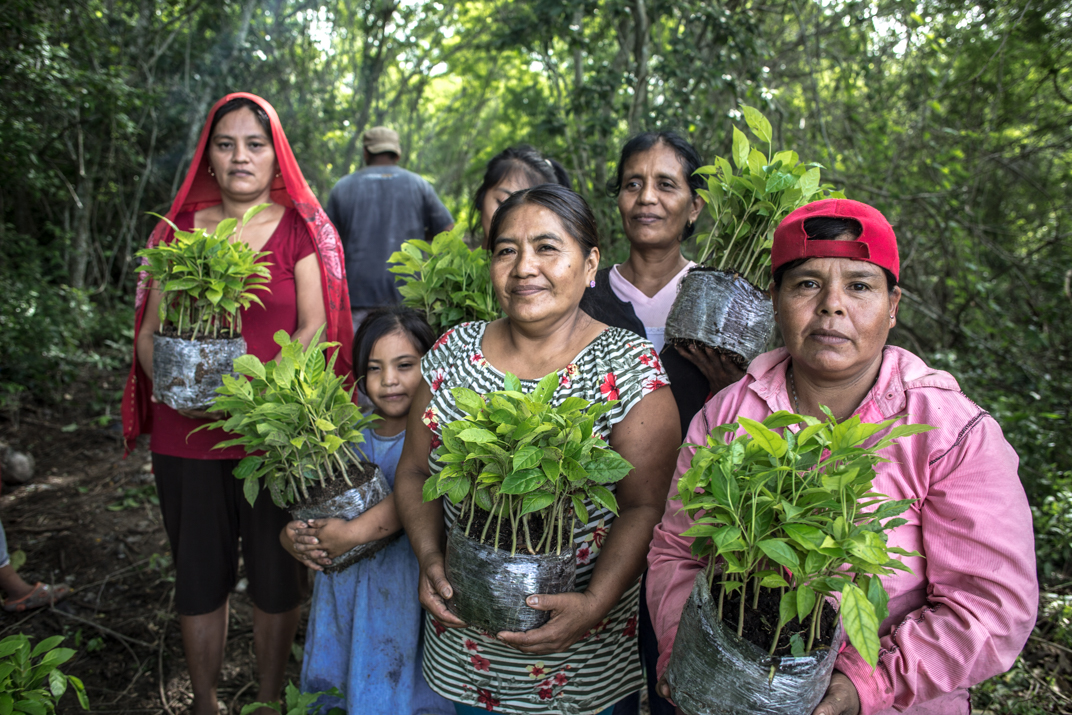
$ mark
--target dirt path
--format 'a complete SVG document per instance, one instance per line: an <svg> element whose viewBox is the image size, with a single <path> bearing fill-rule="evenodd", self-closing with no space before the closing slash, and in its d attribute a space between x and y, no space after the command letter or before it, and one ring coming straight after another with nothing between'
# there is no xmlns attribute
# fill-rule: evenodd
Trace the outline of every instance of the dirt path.
<svg viewBox="0 0 1072 715"><path fill-rule="evenodd" d="M12 554L21 549L27 558L19 573L28 581L65 582L73 587L73 597L55 607L24 614L0 613L0 637L23 631L35 642L56 634L66 635L64 646L78 649L78 655L62 669L84 680L94 713L167 713L173 715L186 711L191 696L176 614L172 605L174 574L149 468L149 453L143 444L124 461L119 431L88 426L68 427L79 422L76 407L66 411L36 412L24 410L18 424L0 421L0 438L31 453L38 463L32 483L18 487L4 486L0 502L0 515ZM251 603L241 591L233 596L225 664L219 686L220 701L236 714L255 696ZM70 693L61 700L57 713L81 712ZM291 658L287 676L297 684L300 668L297 658ZM302 635L293 654L300 658Z"/></svg>

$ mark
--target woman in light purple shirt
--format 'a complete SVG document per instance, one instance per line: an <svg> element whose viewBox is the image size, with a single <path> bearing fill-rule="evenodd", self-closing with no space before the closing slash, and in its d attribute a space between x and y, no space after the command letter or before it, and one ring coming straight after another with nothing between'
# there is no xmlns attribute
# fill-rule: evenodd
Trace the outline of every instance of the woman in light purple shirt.
<svg viewBox="0 0 1072 715"><path fill-rule="evenodd" d="M899 268L895 234L883 216L870 206L841 198L814 202L790 214L777 229L772 250L773 277L771 293L785 347L760 356L751 363L745 378L716 395L693 420L685 444L703 444L713 427L747 417L760 421L779 409L825 419L819 405L827 406L840 421L854 415L871 424L897 416L938 429L896 442L881 455L889 461L876 466L875 491L896 499L918 500L904 516L909 522L889 532L889 544L924 555L903 559L912 570L881 578L890 596L889 616L880 627L881 648L877 668L872 669L850 644L839 653L829 689L814 715L882 714L965 715L970 712L968 688L1011 667L1034 626L1038 599L1031 514L1017 472L1018 459L994 419L962 393L952 375L932 369L911 352L885 344L889 331L895 324L901 290L896 286ZM691 539L680 536L692 522L676 501L669 501L662 522L656 527L649 559L648 597L660 649L658 672L662 678L672 650L682 609L703 562L690 556ZM671 493L693 458L694 447L682 448Z"/></svg>

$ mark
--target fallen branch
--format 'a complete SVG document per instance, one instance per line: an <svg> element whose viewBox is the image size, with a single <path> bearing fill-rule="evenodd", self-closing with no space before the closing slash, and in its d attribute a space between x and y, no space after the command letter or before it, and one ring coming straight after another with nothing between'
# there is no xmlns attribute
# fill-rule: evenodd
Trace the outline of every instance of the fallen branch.
<svg viewBox="0 0 1072 715"><path fill-rule="evenodd" d="M51 612L61 615L65 617L95 628L102 633L113 637L125 643L130 643L152 649L154 645L141 640L124 635L90 620L82 618L58 609L52 608Z"/></svg>

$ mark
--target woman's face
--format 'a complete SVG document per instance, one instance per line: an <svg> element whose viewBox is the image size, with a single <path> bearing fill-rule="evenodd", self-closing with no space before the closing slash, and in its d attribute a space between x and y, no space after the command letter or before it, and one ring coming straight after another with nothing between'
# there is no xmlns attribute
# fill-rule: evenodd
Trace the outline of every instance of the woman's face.
<svg viewBox="0 0 1072 715"><path fill-rule="evenodd" d="M599 250L594 248L586 257L579 243L570 235L557 215L547 208L531 204L524 204L512 210L503 222L502 229L492 249L491 276L496 295L505 313L511 320L523 323L553 322L570 314L577 309L586 286L594 277L599 263Z"/></svg>
<svg viewBox="0 0 1072 715"><path fill-rule="evenodd" d="M497 184L485 192L481 208L481 221L485 239L489 236L491 223L495 212L502 203L514 193L534 186L524 172L515 170L510 172Z"/></svg>
<svg viewBox="0 0 1072 715"><path fill-rule="evenodd" d="M777 322L794 363L817 379L832 382L852 379L880 360L890 330L895 324L900 295L900 288L888 291L884 271L873 263L844 258L815 258L785 273L780 289L771 290Z"/></svg>
<svg viewBox="0 0 1072 715"><path fill-rule="evenodd" d="M400 418L408 414L413 398L422 379L420 367L420 353L406 333L401 329L378 338L370 350L365 379L365 391L376 408L377 413L388 418Z"/></svg>
<svg viewBox="0 0 1072 715"><path fill-rule="evenodd" d="M226 114L217 124L209 143L209 156L210 164L222 193L232 199L242 201L254 200L269 191L278 168L271 138L266 135L259 121L250 109L244 107Z"/></svg>
<svg viewBox="0 0 1072 715"><path fill-rule="evenodd" d="M628 158L623 170L622 183L618 198L618 206L626 236L633 246L665 247L679 244L687 223L695 222L703 206L703 199L692 195L683 166L675 151L665 143L659 142L647 150Z"/></svg>

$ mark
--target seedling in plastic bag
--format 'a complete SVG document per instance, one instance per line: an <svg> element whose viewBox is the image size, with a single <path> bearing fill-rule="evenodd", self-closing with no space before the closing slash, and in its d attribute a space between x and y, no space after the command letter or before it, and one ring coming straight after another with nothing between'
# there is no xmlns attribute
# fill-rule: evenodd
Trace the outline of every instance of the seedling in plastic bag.
<svg viewBox="0 0 1072 715"><path fill-rule="evenodd" d="M752 596L752 609L757 607L761 588L780 590L780 613L770 652L775 653L783 627L795 618L808 629L804 652L812 651L826 597L841 593L841 623L852 644L872 667L876 664L879 648L878 627L887 615L888 596L879 578L909 568L890 555L920 556L887 544L887 532L907 522L899 517L915 500L891 500L871 489L879 452L898 439L934 429L928 425L904 425L890 429L897 419L875 424L862 422L857 415L839 424L828 410L827 421L780 411L759 422L743 417L714 429L705 446L699 446L688 471L680 478L676 498L695 523L682 535L693 537L692 554L708 558L707 575L713 591L716 578L719 584L718 615L720 621L726 592L740 592L737 635L743 632L747 595ZM864 445L888 428L890 433L870 446ZM801 423L799 432L786 428Z"/></svg>
<svg viewBox="0 0 1072 715"><path fill-rule="evenodd" d="M339 343L321 342L322 327L312 339L308 349L280 329L274 339L281 347L279 359L263 363L255 356L247 354L235 360L234 367L241 377L224 376L217 398L208 410L228 414L228 420L206 424L196 429L223 429L238 436L217 444L216 449L242 445L249 453L262 452L245 457L234 470L235 477L244 481L244 495L252 505L260 491L260 480L263 476L274 503L283 508L309 496L308 487L316 483L323 487L332 479L341 478L352 486L347 474L349 467L364 460L357 445L364 441L361 432L380 418L372 415L365 416L352 400L353 388L346 390L344 377L336 375L334 368L337 352L326 358L327 352Z"/></svg>
<svg viewBox="0 0 1072 715"><path fill-rule="evenodd" d="M174 230L174 240L136 252L144 262L141 270L158 283L162 294L160 306L160 323L173 325L182 337L187 330L192 331L191 339L204 335L219 336L221 330L229 331L233 337L241 332L241 311L253 304L264 305L253 291L269 290L265 284L270 281L269 264L261 260L270 253L255 252L236 235L237 220L225 219L211 232L202 228L182 232L168 219L159 217L168 222ZM243 226L268 205L263 203L248 210L243 218Z"/></svg>
<svg viewBox="0 0 1072 715"><path fill-rule="evenodd" d="M504 524L513 555L520 548L531 554L560 553L572 540L574 518L587 524L590 504L618 513L614 495L606 486L625 477L633 467L593 432L597 418L614 407L617 401L590 403L581 397L567 397L557 407L550 404L560 377L554 373L543 378L531 394L523 394L519 378L507 374L504 390L482 396L466 388L453 388L452 395L466 417L443 426L438 458L445 467L426 481L423 494L426 501L445 496L461 508L458 521L465 524L465 534L497 546ZM470 534L478 508L485 522L480 535ZM544 530L533 537L533 515L539 515Z"/></svg>

